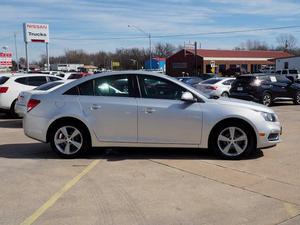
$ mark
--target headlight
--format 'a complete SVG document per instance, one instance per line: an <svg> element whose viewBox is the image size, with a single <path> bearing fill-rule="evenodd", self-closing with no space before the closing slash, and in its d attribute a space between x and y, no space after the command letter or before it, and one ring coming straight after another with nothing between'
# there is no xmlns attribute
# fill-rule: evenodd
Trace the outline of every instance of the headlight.
<svg viewBox="0 0 300 225"><path fill-rule="evenodd" d="M262 116L265 120L270 122L274 122L278 121L278 119L275 113L260 112Z"/></svg>

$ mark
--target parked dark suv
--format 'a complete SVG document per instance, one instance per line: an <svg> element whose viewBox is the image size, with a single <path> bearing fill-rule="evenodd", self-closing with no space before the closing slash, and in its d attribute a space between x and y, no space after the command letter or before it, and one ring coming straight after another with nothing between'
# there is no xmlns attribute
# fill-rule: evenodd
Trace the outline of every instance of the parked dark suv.
<svg viewBox="0 0 300 225"><path fill-rule="evenodd" d="M254 101L259 102L269 107L273 102L280 100L292 100L296 104L300 104L300 83L292 77L288 77L280 75L272 74L249 74L247 75L242 75L236 78L236 80L232 83L232 87L230 90L230 97L246 100Z"/></svg>

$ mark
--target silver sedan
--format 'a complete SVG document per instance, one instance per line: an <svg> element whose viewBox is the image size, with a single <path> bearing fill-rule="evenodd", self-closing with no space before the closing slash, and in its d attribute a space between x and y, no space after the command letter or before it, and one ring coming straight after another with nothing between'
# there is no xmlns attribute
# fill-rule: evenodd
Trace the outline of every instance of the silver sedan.
<svg viewBox="0 0 300 225"><path fill-rule="evenodd" d="M280 141L281 126L275 113L269 108L255 103L225 98L211 98L191 87L179 81L168 76L137 71L128 71L124 72L114 72L98 74L80 79L60 87L50 92L33 94L27 104L27 112L23 119L23 126L26 135L43 142L49 142L56 153L63 157L75 157L84 153L91 147L149 147L208 148L212 150L220 157L227 159L238 159L246 156L258 148L274 146Z"/></svg>

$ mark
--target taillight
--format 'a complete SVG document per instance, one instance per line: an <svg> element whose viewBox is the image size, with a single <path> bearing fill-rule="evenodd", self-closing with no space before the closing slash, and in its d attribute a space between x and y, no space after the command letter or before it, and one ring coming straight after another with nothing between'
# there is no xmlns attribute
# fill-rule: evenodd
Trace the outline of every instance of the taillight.
<svg viewBox="0 0 300 225"><path fill-rule="evenodd" d="M206 86L206 89L213 90L217 90L218 87L216 86Z"/></svg>
<svg viewBox="0 0 300 225"><path fill-rule="evenodd" d="M37 106L40 102L40 100L34 99L30 99L27 104L27 112L31 111L31 110Z"/></svg>
<svg viewBox="0 0 300 225"><path fill-rule="evenodd" d="M6 93L8 89L8 87L0 87L0 93Z"/></svg>

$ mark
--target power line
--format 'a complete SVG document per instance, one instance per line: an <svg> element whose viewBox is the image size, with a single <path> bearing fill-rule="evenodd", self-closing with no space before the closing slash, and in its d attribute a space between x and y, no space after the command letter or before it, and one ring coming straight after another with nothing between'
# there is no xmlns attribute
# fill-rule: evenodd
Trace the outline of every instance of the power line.
<svg viewBox="0 0 300 225"><path fill-rule="evenodd" d="M203 32L197 33L177 34L157 35L152 35L151 38L155 38L157 39L162 38L183 37L201 36L206 35L212 35L233 34L238 33L257 32L261 31L280 30L296 28L300 28L299 24L294 26L283 26L279 27L259 28L252 29L234 30L227 31L213 32ZM55 37L51 39L58 40L72 40L95 41L116 40L129 40L140 39L144 39L147 37L143 36L126 36L121 37L117 37L97 38L65 38Z"/></svg>

